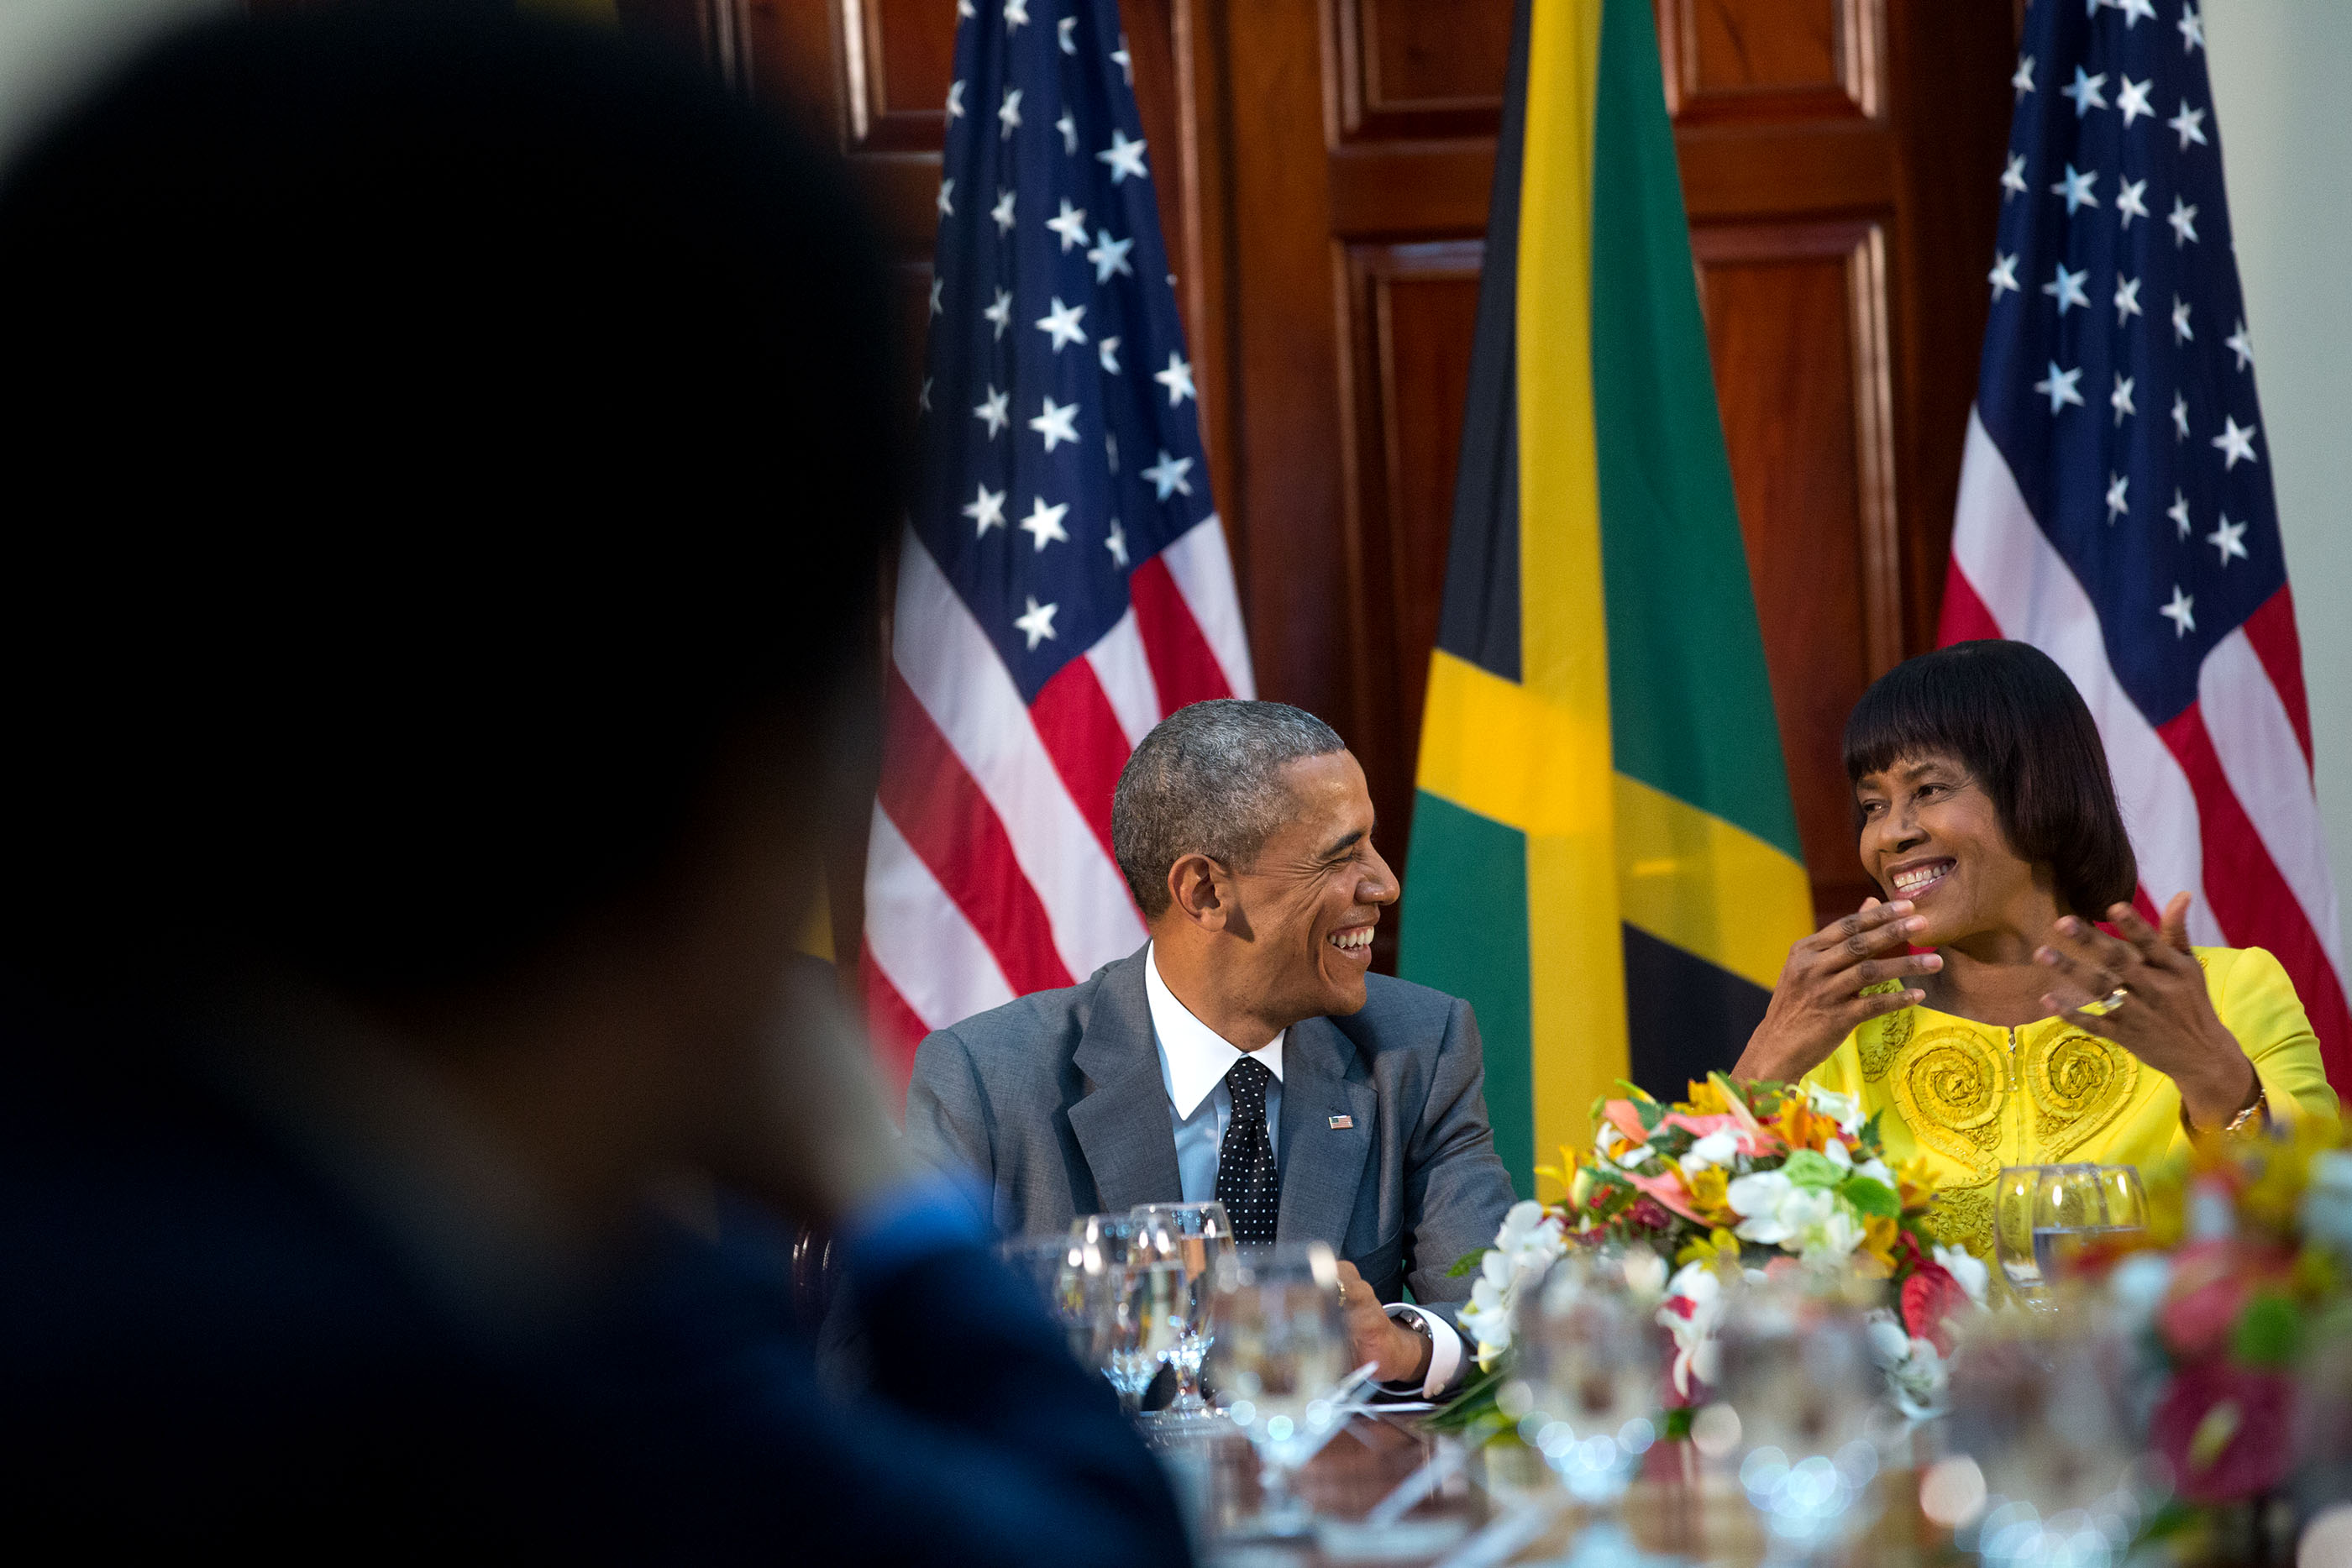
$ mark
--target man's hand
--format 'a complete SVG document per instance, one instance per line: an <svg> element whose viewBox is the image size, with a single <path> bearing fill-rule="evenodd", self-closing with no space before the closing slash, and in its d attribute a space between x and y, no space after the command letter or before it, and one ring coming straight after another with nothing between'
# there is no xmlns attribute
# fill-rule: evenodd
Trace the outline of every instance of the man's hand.
<svg viewBox="0 0 2352 1568"><path fill-rule="evenodd" d="M1375 1379L1387 1383L1419 1383L1426 1378L1432 1346L1423 1336L1390 1317L1376 1294L1351 1262L1342 1260L1337 1264L1356 1365L1368 1361L1376 1363Z"/></svg>

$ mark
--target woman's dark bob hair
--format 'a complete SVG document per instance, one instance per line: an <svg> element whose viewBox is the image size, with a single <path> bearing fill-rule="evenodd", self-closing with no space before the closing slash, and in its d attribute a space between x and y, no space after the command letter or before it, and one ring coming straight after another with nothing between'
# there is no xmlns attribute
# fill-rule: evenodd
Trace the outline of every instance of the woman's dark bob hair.
<svg viewBox="0 0 2352 1568"><path fill-rule="evenodd" d="M2031 864L2049 866L2063 909L2088 919L2102 919L2110 905L2133 899L2137 872L2099 734L2084 703L2064 671L2038 648L2020 642L1984 640L1958 643L1904 662L1872 685L1850 715L1843 740L1845 767L1852 784L1898 761L1939 753L1957 758L1990 797L2011 850Z"/></svg>

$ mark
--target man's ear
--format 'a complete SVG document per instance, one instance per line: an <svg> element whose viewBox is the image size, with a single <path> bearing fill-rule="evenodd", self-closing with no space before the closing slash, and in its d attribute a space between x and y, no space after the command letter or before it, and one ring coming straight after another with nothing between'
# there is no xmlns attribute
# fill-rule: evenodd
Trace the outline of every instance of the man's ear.
<svg viewBox="0 0 2352 1568"><path fill-rule="evenodd" d="M1195 852L1179 857L1169 873L1169 889L1175 910L1205 932L1223 931L1236 910L1231 876L1223 865L1205 854Z"/></svg>

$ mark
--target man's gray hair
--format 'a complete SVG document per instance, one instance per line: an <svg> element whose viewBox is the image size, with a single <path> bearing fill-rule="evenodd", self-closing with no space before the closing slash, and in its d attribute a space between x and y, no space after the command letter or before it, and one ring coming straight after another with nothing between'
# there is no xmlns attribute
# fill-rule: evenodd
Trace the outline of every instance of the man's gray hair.
<svg viewBox="0 0 2352 1568"><path fill-rule="evenodd" d="M1230 698L1192 703L1168 716L1148 734L1129 759L1116 786L1112 811L1112 845L1122 873L1146 916L1155 917L1171 904L1168 876L1183 855L1200 852L1231 868L1246 868L1289 814L1293 801L1279 772L1291 762L1344 750L1343 739L1328 725L1310 713L1281 703Z"/></svg>

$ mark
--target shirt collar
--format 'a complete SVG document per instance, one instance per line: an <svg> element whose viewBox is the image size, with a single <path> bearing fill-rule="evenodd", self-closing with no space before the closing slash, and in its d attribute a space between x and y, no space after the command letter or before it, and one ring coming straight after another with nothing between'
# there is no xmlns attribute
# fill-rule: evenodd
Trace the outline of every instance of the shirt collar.
<svg viewBox="0 0 2352 1568"><path fill-rule="evenodd" d="M1145 981L1148 1003L1161 1061L1163 1082L1179 1118L1189 1118L1244 1054L1253 1055L1279 1081L1283 1075L1282 1054L1287 1030L1277 1033L1270 1043L1253 1053L1244 1053L1196 1018L1169 989L1156 966L1156 953L1148 947Z"/></svg>

